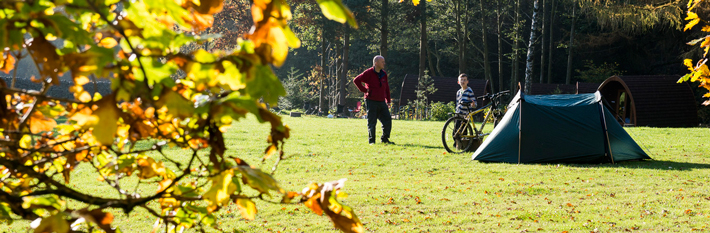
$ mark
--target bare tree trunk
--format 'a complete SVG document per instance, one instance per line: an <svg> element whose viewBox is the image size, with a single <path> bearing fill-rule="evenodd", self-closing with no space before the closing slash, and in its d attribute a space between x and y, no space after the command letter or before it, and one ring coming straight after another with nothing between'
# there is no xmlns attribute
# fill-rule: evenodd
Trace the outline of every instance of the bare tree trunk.
<svg viewBox="0 0 710 233"><path fill-rule="evenodd" d="M381 15L381 36L380 55L386 58L387 60L388 45L387 41L389 32L388 29L388 17L389 13L388 4L388 0L382 0Z"/></svg>
<svg viewBox="0 0 710 233"><path fill-rule="evenodd" d="M465 59L463 53L464 55L464 42L465 40L461 32L461 0L456 0L455 10L456 22L456 31L458 46L459 75L460 74L465 73Z"/></svg>
<svg viewBox="0 0 710 233"><path fill-rule="evenodd" d="M427 37L426 20L426 1L420 1L420 15L421 19L420 28L420 43L419 76L420 78L424 76L424 72L426 68Z"/></svg>
<svg viewBox="0 0 710 233"><path fill-rule="evenodd" d="M530 38L528 44L528 49L526 62L525 83L525 94L530 94L533 76L533 68L534 54L535 42L537 39L537 33L539 21L539 0L534 0L534 8L531 26L531 33Z"/></svg>
<svg viewBox="0 0 710 233"><path fill-rule="evenodd" d="M566 79L565 84L570 84L571 80L572 70L572 60L573 56L574 40L574 31L576 20L576 16L575 14L577 2L576 4L576 0L575 2L573 2L572 23L570 31L570 39L568 47L568 59L567 66Z"/></svg>
<svg viewBox="0 0 710 233"><path fill-rule="evenodd" d="M519 50L519 46L521 38L520 37L521 34L520 29L520 0L516 0L515 11L515 15L514 30L515 32L513 50L513 55L511 67L512 71L511 72L511 85L510 87L511 91L515 91L519 81Z"/></svg>
<svg viewBox="0 0 710 233"><path fill-rule="evenodd" d="M500 0L496 1L497 13L497 39L498 61L498 70L499 90L501 91L505 89L504 85L503 74L503 58L504 54L502 52L502 29L501 31L502 23L502 15L500 3Z"/></svg>
<svg viewBox="0 0 710 233"><path fill-rule="evenodd" d="M542 5L543 11L541 23L542 23L542 35L541 48L540 59L541 57L540 64L540 82L538 83L543 83L545 78L546 65L545 64L546 61L545 56L549 48L547 48L547 39L549 32L549 26L547 26L549 18L549 8L547 5L548 0L542 0Z"/></svg>
<svg viewBox="0 0 710 233"><path fill-rule="evenodd" d="M348 63L349 55L349 24L343 24L344 29L344 39L342 64L342 72L340 82L340 92L339 105L345 105L346 99L346 83L348 79L347 77L349 62Z"/></svg>
<svg viewBox="0 0 710 233"><path fill-rule="evenodd" d="M438 65L439 55L435 53L428 47L427 48L427 57L430 73L429 71L430 76L434 77L438 76L437 73L438 71L438 74L441 74L440 70L438 69ZM435 67L432 60L432 57L435 57L437 60L437 66ZM436 70L437 72L434 71Z"/></svg>
<svg viewBox="0 0 710 233"><path fill-rule="evenodd" d="M484 67L484 71L485 79L489 81L491 88L491 92L495 92L495 90L491 74L490 62L489 55L487 35L487 29L485 21L486 13L486 11L484 7L484 1L486 0L480 0L480 7L482 16L480 22L481 20L482 32L483 47Z"/></svg>
<svg viewBox="0 0 710 233"><path fill-rule="evenodd" d="M547 83L552 83L552 76L553 76L552 72L553 52L555 48L554 43L554 32L553 27L555 20L556 7L555 2L554 0L549 0L551 1L550 6L551 7L550 11L549 34L549 44L548 49L549 51L547 69L547 77L548 75Z"/></svg>
<svg viewBox="0 0 710 233"><path fill-rule="evenodd" d="M323 26L321 37L321 55L320 72L319 76L320 80L319 91L319 101L318 105L319 109L319 113L324 107L324 84L325 80L326 52L325 26L324 28Z"/></svg>

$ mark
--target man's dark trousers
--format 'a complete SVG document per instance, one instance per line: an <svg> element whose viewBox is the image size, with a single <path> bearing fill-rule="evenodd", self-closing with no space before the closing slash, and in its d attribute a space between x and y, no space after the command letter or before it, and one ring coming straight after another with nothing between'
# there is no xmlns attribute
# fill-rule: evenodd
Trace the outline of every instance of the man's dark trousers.
<svg viewBox="0 0 710 233"><path fill-rule="evenodd" d="M387 104L383 101L375 101L366 99L367 109L368 128L369 134L369 143L375 143L376 137L376 124L378 119L381 121L383 133L381 139L384 142L389 141L390 134L391 130L392 121L390 113Z"/></svg>

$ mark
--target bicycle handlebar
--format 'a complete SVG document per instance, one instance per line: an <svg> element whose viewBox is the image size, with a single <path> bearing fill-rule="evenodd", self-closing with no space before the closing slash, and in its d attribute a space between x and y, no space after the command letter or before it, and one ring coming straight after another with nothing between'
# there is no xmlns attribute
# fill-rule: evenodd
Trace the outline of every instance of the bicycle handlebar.
<svg viewBox="0 0 710 233"><path fill-rule="evenodd" d="M487 94L482 96L476 97L478 99L487 98L494 99L492 98L497 98L503 95L508 94L511 92L508 90L504 91L503 91L493 94Z"/></svg>

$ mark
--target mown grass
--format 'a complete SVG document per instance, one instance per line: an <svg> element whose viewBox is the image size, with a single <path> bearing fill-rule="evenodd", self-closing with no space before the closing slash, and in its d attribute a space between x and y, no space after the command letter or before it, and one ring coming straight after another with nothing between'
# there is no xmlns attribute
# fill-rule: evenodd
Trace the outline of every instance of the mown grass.
<svg viewBox="0 0 710 233"><path fill-rule="evenodd" d="M708 146L710 131L706 128L671 129L638 127L626 129L654 160L603 164L508 164L471 161L471 154L447 154L441 145L440 132L444 122L394 121L392 139L397 145L367 145L366 119L333 119L309 117L295 118L284 116L284 121L293 130L285 148L288 159L281 162L275 176L285 190L299 191L310 182L322 182L347 178L345 190L350 196L342 202L353 207L369 232L571 232L666 231L685 232L693 230L709 231L710 218L710 150ZM257 200L259 212L255 221L242 220L235 205L229 206L218 214L219 231L256 232L335 232L327 217L315 215L304 205L276 205ZM228 154L244 158L250 163L270 172L274 162L272 158L260 164L268 126L259 124L250 118L237 123L226 135ZM139 209L128 215L118 214L115 223L125 232L150 232L155 219ZM75 178L83 180L74 187L96 193L110 193L110 188L102 186L89 172L89 167L80 167ZM23 231L30 223L26 221L18 221L10 226L10 232ZM147 194L155 191L155 187L137 187ZM187 155L179 151L173 151L172 156Z"/></svg>

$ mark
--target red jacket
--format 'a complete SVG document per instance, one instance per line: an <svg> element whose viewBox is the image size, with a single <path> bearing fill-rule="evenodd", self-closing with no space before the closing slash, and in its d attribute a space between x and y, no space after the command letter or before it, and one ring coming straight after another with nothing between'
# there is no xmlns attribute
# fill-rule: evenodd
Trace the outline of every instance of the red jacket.
<svg viewBox="0 0 710 233"><path fill-rule="evenodd" d="M391 104L390 91L388 81L388 77L385 71L381 70L384 74L382 78L379 78L377 73L374 71L374 67L371 67L356 77L353 82L361 92L365 93L364 96L367 99L375 101L384 101ZM362 86L364 82L365 86Z"/></svg>

